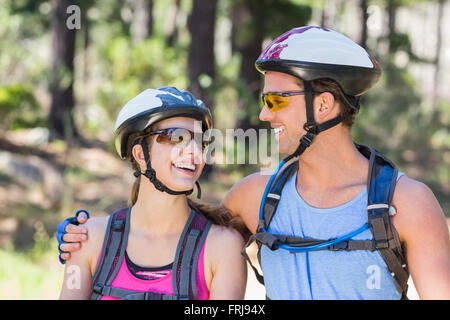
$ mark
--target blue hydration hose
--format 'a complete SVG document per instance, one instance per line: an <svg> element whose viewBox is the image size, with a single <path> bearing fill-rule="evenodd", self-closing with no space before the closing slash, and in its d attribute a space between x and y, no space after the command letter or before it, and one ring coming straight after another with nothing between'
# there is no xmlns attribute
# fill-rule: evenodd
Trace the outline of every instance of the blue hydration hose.
<svg viewBox="0 0 450 320"><path fill-rule="evenodd" d="M353 231L348 234L326 242L315 245L310 246L298 247L286 245L279 245L279 249L280 248L293 252L306 252L318 250L329 247L329 246L340 243L344 241L348 240L357 235L363 232L369 228L368 224L367 223L358 229Z"/></svg>

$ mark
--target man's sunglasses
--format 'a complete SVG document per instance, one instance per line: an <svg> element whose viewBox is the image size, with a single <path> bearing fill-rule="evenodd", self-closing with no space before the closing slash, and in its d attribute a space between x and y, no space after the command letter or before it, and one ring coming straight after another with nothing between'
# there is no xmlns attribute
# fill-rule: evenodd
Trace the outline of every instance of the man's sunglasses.
<svg viewBox="0 0 450 320"><path fill-rule="evenodd" d="M194 132L184 128L167 128L153 131L139 137L157 135L156 142L161 144L165 144L182 147L187 146L193 139L198 145L201 143L203 152L208 146L211 141L203 141L203 134L195 133Z"/></svg>
<svg viewBox="0 0 450 320"><path fill-rule="evenodd" d="M276 112L284 108L289 105L290 100L292 96L305 94L305 91L290 91L286 92L269 92L261 94L261 98L263 105L267 107L271 112ZM313 90L312 94L318 94L323 93L314 91Z"/></svg>

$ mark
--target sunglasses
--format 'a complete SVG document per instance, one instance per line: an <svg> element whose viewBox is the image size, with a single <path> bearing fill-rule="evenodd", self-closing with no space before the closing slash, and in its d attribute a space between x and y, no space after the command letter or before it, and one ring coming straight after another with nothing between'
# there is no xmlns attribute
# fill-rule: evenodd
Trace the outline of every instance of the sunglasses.
<svg viewBox="0 0 450 320"><path fill-rule="evenodd" d="M263 105L267 107L271 112L276 112L283 109L289 105L292 96L301 95L305 94L305 91L290 91L286 92L270 92L261 94L261 98ZM313 90L312 94L318 94L323 93L314 91Z"/></svg>
<svg viewBox="0 0 450 320"><path fill-rule="evenodd" d="M203 141L203 134L200 136L198 132L194 133L194 132L184 128L167 128L153 131L146 134L140 137L157 135L156 140L157 143L176 146L180 147L184 147L188 145L192 139L199 145L201 141L202 151L206 150L210 143L210 141Z"/></svg>

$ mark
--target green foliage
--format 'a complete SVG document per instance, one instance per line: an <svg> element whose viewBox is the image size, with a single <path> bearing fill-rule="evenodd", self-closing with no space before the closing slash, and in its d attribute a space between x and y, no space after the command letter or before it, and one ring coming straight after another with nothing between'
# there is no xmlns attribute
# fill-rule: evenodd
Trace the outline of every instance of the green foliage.
<svg viewBox="0 0 450 320"><path fill-rule="evenodd" d="M448 129L450 121L448 114L450 107L448 103L442 103L437 106L429 106L423 98L424 94L410 72L408 65L402 66L396 65L394 57L397 52L402 51L407 53L409 61L416 59L411 47L409 36L405 34L395 34L390 37L390 52L383 66L383 74L378 84L363 97L361 109L356 119L352 132L357 142L371 146L384 153L398 166L400 170L432 187L443 208L448 211L449 204L445 195L450 184L450 156L444 151L450 147L450 133Z"/></svg>
<svg viewBox="0 0 450 320"><path fill-rule="evenodd" d="M0 261L3 261L0 265L0 299L31 299L35 300L46 299L57 299L61 288L63 276L63 268L59 263L57 259L57 243L55 238L44 241L38 241L36 245L28 252L19 252L15 251L11 248L4 250L0 250Z"/></svg>
<svg viewBox="0 0 450 320"><path fill-rule="evenodd" d="M22 128L29 128L46 125L46 121L41 113L41 109L32 89L29 85L13 84L4 87L0 87L0 125L5 129L11 129L12 130Z"/></svg>
<svg viewBox="0 0 450 320"><path fill-rule="evenodd" d="M311 18L312 14L312 9L310 5L298 4L291 2L293 1L279 0L274 1L266 1L266 9L267 14L264 21L267 36L274 38L293 28L306 25Z"/></svg>
<svg viewBox="0 0 450 320"><path fill-rule="evenodd" d="M126 37L116 37L107 42L105 47L101 51L108 79L111 79L99 87L98 94L98 98L101 105L106 109L112 120L116 118L119 109L130 99L147 88L164 86L168 85L183 88L187 88L186 65L186 52L166 46L164 39L156 36L141 42L137 45L133 45L130 38Z"/></svg>

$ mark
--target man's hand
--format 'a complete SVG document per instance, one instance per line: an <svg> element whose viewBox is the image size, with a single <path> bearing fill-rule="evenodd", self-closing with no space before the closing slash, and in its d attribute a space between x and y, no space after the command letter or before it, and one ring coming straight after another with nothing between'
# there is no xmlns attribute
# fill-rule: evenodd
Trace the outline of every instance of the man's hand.
<svg viewBox="0 0 450 320"><path fill-rule="evenodd" d="M81 247L81 242L88 240L87 229L83 225L89 218L89 212L85 210L78 210L75 215L75 217L68 218L58 225L57 229L57 233L56 237L58 241L59 259L62 264L65 264L65 261L69 260L71 256L70 253L79 250Z"/></svg>

